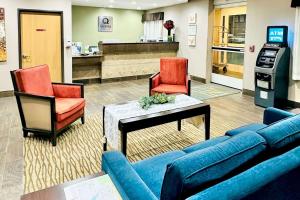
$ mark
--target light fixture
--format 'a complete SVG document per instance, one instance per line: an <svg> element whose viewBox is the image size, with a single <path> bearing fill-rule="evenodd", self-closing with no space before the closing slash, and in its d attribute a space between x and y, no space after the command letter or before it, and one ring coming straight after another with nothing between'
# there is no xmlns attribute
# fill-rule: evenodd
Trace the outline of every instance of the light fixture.
<svg viewBox="0 0 300 200"><path fill-rule="evenodd" d="M137 10L141 10L141 7L139 6L138 5Z"/></svg>
<svg viewBox="0 0 300 200"><path fill-rule="evenodd" d="M113 5L109 5L109 8L113 8Z"/></svg>
<svg viewBox="0 0 300 200"><path fill-rule="evenodd" d="M114 3L114 0L109 0L110 3Z"/></svg>
<svg viewBox="0 0 300 200"><path fill-rule="evenodd" d="M132 1L131 4L136 5L136 1Z"/></svg>

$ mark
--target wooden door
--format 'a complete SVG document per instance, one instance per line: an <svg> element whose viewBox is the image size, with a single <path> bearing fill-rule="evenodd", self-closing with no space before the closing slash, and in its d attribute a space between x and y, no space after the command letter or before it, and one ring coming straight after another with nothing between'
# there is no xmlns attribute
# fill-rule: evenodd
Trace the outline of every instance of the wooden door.
<svg viewBox="0 0 300 200"><path fill-rule="evenodd" d="M51 77L52 82L62 82L62 41L61 18L62 16L58 13L48 13L26 12L20 12L20 26L21 52L20 59L21 68L26 68L35 66L43 64L47 64L49 66Z"/></svg>

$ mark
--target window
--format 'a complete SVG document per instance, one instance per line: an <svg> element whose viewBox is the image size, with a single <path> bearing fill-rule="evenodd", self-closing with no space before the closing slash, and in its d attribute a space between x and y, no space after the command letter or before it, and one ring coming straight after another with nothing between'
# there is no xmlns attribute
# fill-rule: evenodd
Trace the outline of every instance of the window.
<svg viewBox="0 0 300 200"><path fill-rule="evenodd" d="M147 41L158 41L163 39L163 20L157 20L153 21L145 21L144 24L144 40Z"/></svg>
<svg viewBox="0 0 300 200"><path fill-rule="evenodd" d="M244 14L240 15L230 15L229 18L229 26L228 43L244 44L245 42L245 37L246 19L246 15Z"/></svg>

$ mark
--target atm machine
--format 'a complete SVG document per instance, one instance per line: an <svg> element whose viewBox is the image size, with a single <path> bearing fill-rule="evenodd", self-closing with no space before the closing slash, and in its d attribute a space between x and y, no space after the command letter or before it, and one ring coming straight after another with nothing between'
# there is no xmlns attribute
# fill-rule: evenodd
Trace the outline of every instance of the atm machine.
<svg viewBox="0 0 300 200"><path fill-rule="evenodd" d="M267 42L260 51L256 61L255 74L255 104L259 106L266 107L274 107L281 108L286 106L288 94L289 74L290 52L287 41L288 35L288 26L269 26L267 29Z"/></svg>

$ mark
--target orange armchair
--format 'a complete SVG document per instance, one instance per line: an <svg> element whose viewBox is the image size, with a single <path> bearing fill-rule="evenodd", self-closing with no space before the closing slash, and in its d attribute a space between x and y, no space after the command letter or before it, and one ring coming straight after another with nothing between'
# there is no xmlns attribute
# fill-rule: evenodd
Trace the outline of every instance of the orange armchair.
<svg viewBox="0 0 300 200"><path fill-rule="evenodd" d="M81 117L82 124L84 124L84 111L85 107L84 90L83 84L73 84L51 83L49 69L47 65L36 66L36 67L11 71L11 75L20 116L23 129L23 136L27 137L29 132L41 135L50 136L53 147L56 146L56 141L57 135L63 131L66 127Z"/></svg>
<svg viewBox="0 0 300 200"><path fill-rule="evenodd" d="M188 60L184 58L161 58L160 63L160 72L157 73L150 77L149 82L150 87L149 88L149 94L150 96L154 94L155 93L160 93L173 94L178 93L185 94L190 96L191 92L191 82L190 78L188 74Z"/></svg>

